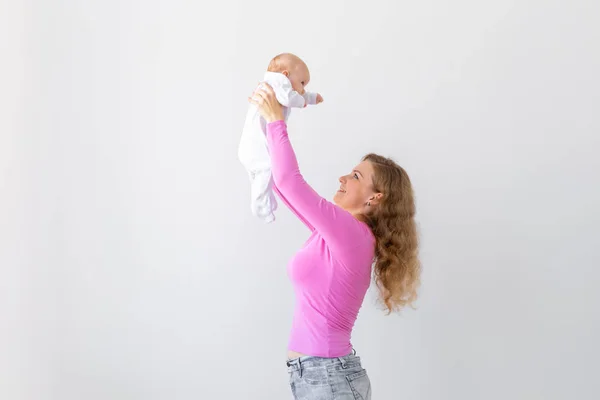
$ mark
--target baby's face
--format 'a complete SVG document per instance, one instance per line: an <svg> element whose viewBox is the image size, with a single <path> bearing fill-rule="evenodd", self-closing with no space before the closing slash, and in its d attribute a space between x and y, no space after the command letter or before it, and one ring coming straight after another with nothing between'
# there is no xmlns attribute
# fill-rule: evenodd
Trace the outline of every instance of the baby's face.
<svg viewBox="0 0 600 400"><path fill-rule="evenodd" d="M294 90L302 95L305 93L305 88L308 84L310 79L310 74L307 67L302 63L297 63L297 64L290 66L288 78L290 81Z"/></svg>

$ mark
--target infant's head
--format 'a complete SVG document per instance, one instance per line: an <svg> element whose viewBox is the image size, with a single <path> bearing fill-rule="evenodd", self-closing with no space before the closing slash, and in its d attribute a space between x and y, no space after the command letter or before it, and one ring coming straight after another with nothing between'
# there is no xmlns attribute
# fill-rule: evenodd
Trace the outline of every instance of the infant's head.
<svg viewBox="0 0 600 400"><path fill-rule="evenodd" d="M272 59L268 67L268 71L273 72L278 72L284 74L290 81L294 90L302 95L305 93L305 88L308 84L310 79L310 74L307 65L300 58L293 54L289 53L282 53Z"/></svg>

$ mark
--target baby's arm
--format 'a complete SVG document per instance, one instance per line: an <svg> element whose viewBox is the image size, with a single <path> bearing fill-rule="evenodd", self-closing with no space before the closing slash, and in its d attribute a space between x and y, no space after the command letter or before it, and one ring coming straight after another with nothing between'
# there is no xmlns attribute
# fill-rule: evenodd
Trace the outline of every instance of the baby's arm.
<svg viewBox="0 0 600 400"><path fill-rule="evenodd" d="M279 82L270 83L275 93L278 102L285 107L303 108L310 104L318 104L324 100L321 95L317 93L306 92L302 95L293 89L289 81L282 84Z"/></svg>
<svg viewBox="0 0 600 400"><path fill-rule="evenodd" d="M272 87L275 93L277 99L280 104L285 107L291 107L302 108L306 106L306 99L301 95L297 92L292 89L291 85L281 85L274 84Z"/></svg>
<svg viewBox="0 0 600 400"><path fill-rule="evenodd" d="M288 107L293 107L302 108L306 106L307 105L306 98L299 94L297 91L291 90L288 94L288 99L289 103ZM284 105L286 104L281 103Z"/></svg>
<svg viewBox="0 0 600 400"><path fill-rule="evenodd" d="M311 92L305 92L303 96L306 101L307 106L308 104L313 105L321 103L323 100L322 96L320 94Z"/></svg>

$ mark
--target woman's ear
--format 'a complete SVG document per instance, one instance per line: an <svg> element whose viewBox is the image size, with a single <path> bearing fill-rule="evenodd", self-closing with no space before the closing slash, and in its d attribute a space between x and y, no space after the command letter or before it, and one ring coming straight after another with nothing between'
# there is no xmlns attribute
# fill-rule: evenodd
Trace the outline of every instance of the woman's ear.
<svg viewBox="0 0 600 400"><path fill-rule="evenodd" d="M377 193L373 195L369 198L369 200L371 203L372 204L378 204L383 196L383 194L381 193Z"/></svg>
<svg viewBox="0 0 600 400"><path fill-rule="evenodd" d="M287 70L283 70L282 73L284 76L289 77L289 71Z"/></svg>

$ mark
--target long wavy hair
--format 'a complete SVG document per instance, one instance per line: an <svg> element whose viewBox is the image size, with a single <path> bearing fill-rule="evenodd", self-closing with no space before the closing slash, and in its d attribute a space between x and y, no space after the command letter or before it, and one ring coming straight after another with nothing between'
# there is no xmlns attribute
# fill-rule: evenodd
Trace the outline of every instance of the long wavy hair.
<svg viewBox="0 0 600 400"><path fill-rule="evenodd" d="M362 158L372 163L374 173L372 185L375 192L384 194L377 205L370 208L373 210L361 217L371 229L376 239L375 259L373 272L374 280L379 291L379 298L389 313L398 312L407 305L414 308L413 304L417 297L417 290L420 285L421 265L418 252L419 242L417 227L414 219L416 210L412 186L408 175L405 170L390 159L376 154L371 153Z"/></svg>

